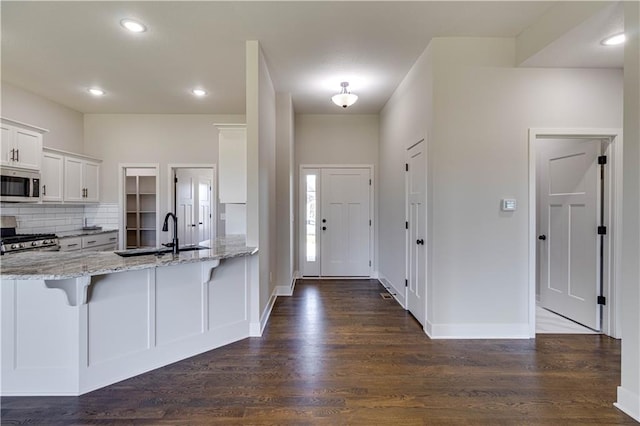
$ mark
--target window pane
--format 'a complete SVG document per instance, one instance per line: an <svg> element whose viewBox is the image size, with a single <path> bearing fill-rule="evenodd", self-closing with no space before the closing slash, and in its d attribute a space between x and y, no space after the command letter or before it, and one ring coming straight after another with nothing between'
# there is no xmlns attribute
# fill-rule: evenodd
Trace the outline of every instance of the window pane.
<svg viewBox="0 0 640 426"><path fill-rule="evenodd" d="M316 262L316 175L307 175L306 178L306 260L309 262Z"/></svg>

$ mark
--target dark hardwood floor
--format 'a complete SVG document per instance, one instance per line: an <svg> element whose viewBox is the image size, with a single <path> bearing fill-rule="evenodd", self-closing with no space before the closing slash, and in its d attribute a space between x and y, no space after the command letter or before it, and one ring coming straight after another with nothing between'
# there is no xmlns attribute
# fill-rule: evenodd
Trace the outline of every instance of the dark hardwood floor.
<svg viewBox="0 0 640 426"><path fill-rule="evenodd" d="M418 323L394 301L381 298L383 287L373 280L343 281L298 280L294 296L278 298L263 338L250 338L78 397L2 397L2 424L86 425L99 424L201 425L214 423L230 424L495 425L636 424L633 420L612 406L620 379L620 342L600 335L541 335L534 340L429 340Z"/></svg>

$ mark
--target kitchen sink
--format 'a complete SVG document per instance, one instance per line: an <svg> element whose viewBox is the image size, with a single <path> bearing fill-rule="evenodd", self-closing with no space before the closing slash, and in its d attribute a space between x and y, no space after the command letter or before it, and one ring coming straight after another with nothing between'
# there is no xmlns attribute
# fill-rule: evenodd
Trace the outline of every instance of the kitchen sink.
<svg viewBox="0 0 640 426"><path fill-rule="evenodd" d="M172 248L168 247L163 248L133 249L121 251L114 251L114 253L122 257L129 257L149 255L156 255L158 256L166 254L172 253ZM187 245L178 247L180 252L182 252L209 249L209 247L197 245Z"/></svg>

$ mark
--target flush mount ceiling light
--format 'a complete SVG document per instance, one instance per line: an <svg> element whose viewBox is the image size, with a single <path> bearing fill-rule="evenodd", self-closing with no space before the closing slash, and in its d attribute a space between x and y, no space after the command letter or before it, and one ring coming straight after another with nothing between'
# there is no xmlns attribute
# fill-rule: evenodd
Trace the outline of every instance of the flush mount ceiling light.
<svg viewBox="0 0 640 426"><path fill-rule="evenodd" d="M621 44L625 42L626 38L624 33L620 33L606 38L601 41L601 44L607 46L612 46Z"/></svg>
<svg viewBox="0 0 640 426"><path fill-rule="evenodd" d="M97 97L102 96L105 94L105 91L101 89L96 87L93 87L86 90L92 95Z"/></svg>
<svg viewBox="0 0 640 426"><path fill-rule="evenodd" d="M128 19L122 19L120 22L121 26L130 31L136 33L141 33L146 31L147 29L145 25L137 21L130 19L126 18Z"/></svg>
<svg viewBox="0 0 640 426"><path fill-rule="evenodd" d="M191 92L194 96L201 97L205 96L207 93L206 91L202 89L196 88L197 89L193 89Z"/></svg>
<svg viewBox="0 0 640 426"><path fill-rule="evenodd" d="M357 95L351 93L348 89L349 83L347 82L342 82L341 84L342 90L331 98L334 103L339 106L346 108L352 105L357 101L358 97Z"/></svg>

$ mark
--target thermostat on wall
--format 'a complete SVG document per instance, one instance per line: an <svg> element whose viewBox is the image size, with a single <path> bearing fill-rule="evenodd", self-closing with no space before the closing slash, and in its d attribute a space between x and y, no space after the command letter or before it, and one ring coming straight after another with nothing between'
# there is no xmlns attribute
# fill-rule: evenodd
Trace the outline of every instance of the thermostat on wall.
<svg viewBox="0 0 640 426"><path fill-rule="evenodd" d="M517 207L517 204L516 199L503 199L502 202L502 211L515 211Z"/></svg>

